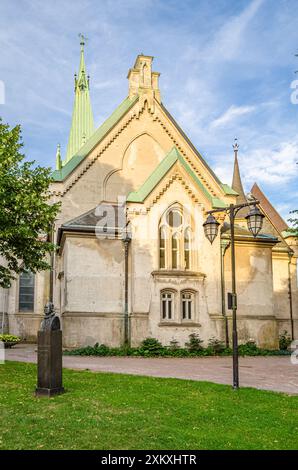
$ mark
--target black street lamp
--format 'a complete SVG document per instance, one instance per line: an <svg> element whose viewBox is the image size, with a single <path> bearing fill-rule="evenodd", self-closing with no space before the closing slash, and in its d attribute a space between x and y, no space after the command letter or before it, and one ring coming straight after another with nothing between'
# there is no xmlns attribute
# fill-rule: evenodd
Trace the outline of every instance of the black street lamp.
<svg viewBox="0 0 298 470"><path fill-rule="evenodd" d="M235 216L240 209L251 206L250 212L246 217L248 228L255 238L262 228L264 216L256 206L260 202L256 200L251 202L237 205L231 204L225 209L216 209L207 212L208 216L203 225L205 235L212 244L218 233L219 224L216 220L213 214L219 212L225 212L229 217L230 221L231 243L231 256L232 278L232 308L233 332L232 336L233 348L233 389L239 389L239 375L238 350L237 317L236 319L237 305L236 282L235 253L235 241L234 228Z"/></svg>
<svg viewBox="0 0 298 470"><path fill-rule="evenodd" d="M262 228L264 215L260 212L259 208L255 205L251 208L251 209L248 215L245 217L247 221L248 228L254 236L255 238Z"/></svg>
<svg viewBox="0 0 298 470"><path fill-rule="evenodd" d="M217 235L218 231L219 223L212 214L209 213L209 214L206 221L205 221L203 225L204 229L205 236L207 237L211 244L212 244Z"/></svg>

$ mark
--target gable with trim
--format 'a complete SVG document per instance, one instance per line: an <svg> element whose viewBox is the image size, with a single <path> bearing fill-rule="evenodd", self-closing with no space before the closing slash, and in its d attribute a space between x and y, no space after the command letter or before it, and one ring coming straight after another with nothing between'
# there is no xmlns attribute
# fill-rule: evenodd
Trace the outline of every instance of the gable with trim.
<svg viewBox="0 0 298 470"><path fill-rule="evenodd" d="M54 172L53 177L52 191L55 196L62 199L61 221L67 221L91 209L103 200L116 202L119 195L124 196L135 193L164 168L175 158L183 165L194 183L199 186L210 202L209 207L222 207L229 202L234 201L237 194L233 189L220 181L160 101L160 94L157 80L159 75L151 70L152 56L138 56L134 67L129 74L129 95L106 121L100 126L80 149L61 169ZM171 152L174 147L178 152L176 156Z"/></svg>

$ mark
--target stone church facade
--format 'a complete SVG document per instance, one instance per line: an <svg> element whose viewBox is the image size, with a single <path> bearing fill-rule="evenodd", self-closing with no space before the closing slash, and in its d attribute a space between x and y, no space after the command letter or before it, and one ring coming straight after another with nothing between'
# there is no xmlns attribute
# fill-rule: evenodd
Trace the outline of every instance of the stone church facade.
<svg viewBox="0 0 298 470"><path fill-rule="evenodd" d="M28 341L34 341L41 321L45 302L51 297L61 319L64 347L75 347L100 343L115 347L126 342L137 346L145 337L155 337L165 345L174 340L183 346L191 333L198 333L205 342L213 336L225 342L227 331L231 333L231 314L224 300L231 289L230 245L229 225L224 213L219 214L220 233L211 245L204 235L203 226L208 211L214 208L225 208L228 204L246 201L241 181L236 146L233 182L230 186L220 181L162 103L159 87L159 73L152 71L152 56L139 55L128 74L129 90L128 96L99 128L94 128L89 91L89 83L84 58L84 42L82 38L80 68L75 80L75 99L71 129L65 160L61 160L61 152L58 146L51 190L53 201L61 201L61 209L51 237L59 247L52 257L52 272L23 274L8 290L2 292L2 329L9 328L10 333L19 335ZM277 348L279 334L285 330L298 338L297 240L258 186L254 185L251 191L260 202L260 207L265 216L263 229L255 239L246 228L245 211L239 213L236 223L236 255L239 341L253 339L262 347Z"/></svg>

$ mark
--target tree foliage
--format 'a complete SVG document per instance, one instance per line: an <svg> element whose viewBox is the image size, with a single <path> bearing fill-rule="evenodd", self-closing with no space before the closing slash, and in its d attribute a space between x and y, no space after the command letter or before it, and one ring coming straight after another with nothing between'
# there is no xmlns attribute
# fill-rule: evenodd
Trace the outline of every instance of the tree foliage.
<svg viewBox="0 0 298 470"><path fill-rule="evenodd" d="M295 217L291 217L289 220L289 221L292 225L289 231L294 232L292 233L298 236L298 210L294 210L290 212L292 213L290 214L295 214Z"/></svg>
<svg viewBox="0 0 298 470"><path fill-rule="evenodd" d="M11 128L0 119L0 287L9 287L16 274L26 270L34 272L51 268L45 256L54 249L54 245L48 241L47 236L51 231L59 207L58 203L50 203L49 185L51 181L51 169L35 166L35 162L25 161L25 157L21 152L23 145L20 125Z"/></svg>

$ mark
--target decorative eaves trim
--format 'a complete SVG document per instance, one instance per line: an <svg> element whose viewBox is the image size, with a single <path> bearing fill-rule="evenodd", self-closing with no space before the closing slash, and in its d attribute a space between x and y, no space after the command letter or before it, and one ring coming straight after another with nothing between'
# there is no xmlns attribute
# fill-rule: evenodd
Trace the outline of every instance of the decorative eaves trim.
<svg viewBox="0 0 298 470"><path fill-rule="evenodd" d="M226 204L221 200L217 197L214 197L204 186L198 177L179 152L174 146L171 150L151 174L139 189L140 190L132 192L128 195L127 202L142 203L149 195L161 180L173 166L178 160L182 166L189 175L211 203L213 208L225 208Z"/></svg>
<svg viewBox="0 0 298 470"><path fill-rule="evenodd" d="M127 97L116 109L112 114L92 135L81 149L63 166L61 170L57 170L53 172L52 177L56 182L65 180L74 170L85 158L102 140L110 131L131 108L137 100L139 98L136 96L132 98Z"/></svg>

